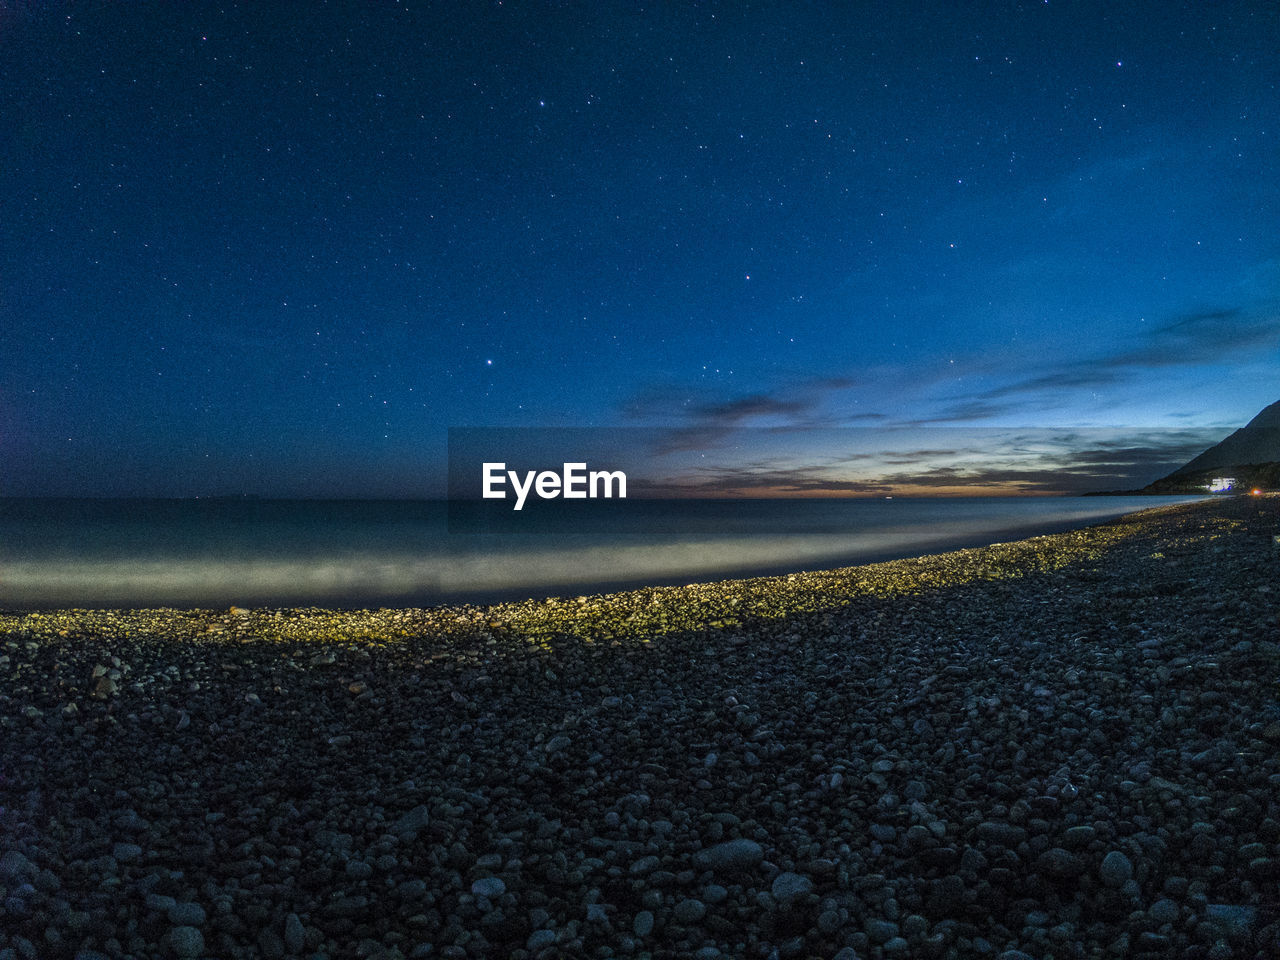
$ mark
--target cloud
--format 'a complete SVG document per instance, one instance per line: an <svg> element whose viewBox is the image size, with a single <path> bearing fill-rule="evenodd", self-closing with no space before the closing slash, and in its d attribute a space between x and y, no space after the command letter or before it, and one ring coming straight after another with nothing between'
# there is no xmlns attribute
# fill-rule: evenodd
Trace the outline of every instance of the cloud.
<svg viewBox="0 0 1280 960"><path fill-rule="evenodd" d="M765 394L755 394L728 401L702 405L693 409L693 416L704 423L722 425L735 425L750 418L773 416L798 416L812 410L819 400L815 396L787 398Z"/></svg>
<svg viewBox="0 0 1280 960"><path fill-rule="evenodd" d="M959 402L939 416L918 423L987 419L1009 410L991 401L1058 390L1093 389L1112 385L1154 369L1215 366L1237 361L1243 355L1280 347L1280 309L1270 304L1252 311L1241 308L1206 309L1178 316L1148 332L1138 344L1109 355L1060 363L1028 377L978 393Z"/></svg>
<svg viewBox="0 0 1280 960"><path fill-rule="evenodd" d="M689 497L771 497L833 495L851 496L884 493L888 489L882 481L842 478L831 475L827 466L794 467L727 466L718 468L702 468L683 476L654 479L639 479L632 484L640 496Z"/></svg>
<svg viewBox="0 0 1280 960"><path fill-rule="evenodd" d="M906 423L913 426L939 425L953 423L964 423L994 418L1017 409L1017 405L992 402L989 394L983 394L981 399L972 399L959 401L943 408L932 415L908 419Z"/></svg>
<svg viewBox="0 0 1280 960"><path fill-rule="evenodd" d="M874 422L886 419L886 415L877 412L825 413L834 394L855 388L859 384L850 378L826 377L805 380L771 391L761 391L720 400L695 402L692 397L674 400L679 391L654 385L632 397L622 408L623 415L630 420L660 419L678 422L662 429L661 438L652 451L655 456L684 451L714 449L740 430L747 428L781 432L803 431L858 422Z"/></svg>
<svg viewBox="0 0 1280 960"><path fill-rule="evenodd" d="M1249 313L1240 308L1199 311L1176 318L1153 331L1147 342L1132 351L1120 354L1105 361L1114 368L1137 366L1158 367L1191 364L1200 365L1221 363L1233 359L1240 353L1280 345L1280 313L1273 305L1271 310L1258 313Z"/></svg>
<svg viewBox="0 0 1280 960"><path fill-rule="evenodd" d="M639 496L708 497L757 497L965 494L1069 494L1108 489L1137 488L1171 472L1220 438L1215 430L1201 429L1118 431L1005 431L980 428L973 430L952 429L962 442L955 445L849 454L812 463L793 463L777 458L743 464L699 465L680 475L632 480ZM866 431L854 430L849 445L866 445Z"/></svg>

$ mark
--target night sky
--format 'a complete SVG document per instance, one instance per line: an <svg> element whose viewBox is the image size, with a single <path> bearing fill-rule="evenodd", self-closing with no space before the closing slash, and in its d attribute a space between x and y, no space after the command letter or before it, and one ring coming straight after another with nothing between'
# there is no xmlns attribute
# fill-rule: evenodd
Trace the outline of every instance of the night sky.
<svg viewBox="0 0 1280 960"><path fill-rule="evenodd" d="M443 490L447 427L666 426L709 451L734 429L787 440L788 454L726 463L736 489L838 491L829 445L805 450L805 432L869 427L893 432L903 467L956 481L936 431L1055 427L1068 432L1041 470L1086 461L1149 481L1242 424L1280 393L1280 9L1274 2L794 3L44 3L8 1L0 15L0 493L78 495L432 496Z"/></svg>

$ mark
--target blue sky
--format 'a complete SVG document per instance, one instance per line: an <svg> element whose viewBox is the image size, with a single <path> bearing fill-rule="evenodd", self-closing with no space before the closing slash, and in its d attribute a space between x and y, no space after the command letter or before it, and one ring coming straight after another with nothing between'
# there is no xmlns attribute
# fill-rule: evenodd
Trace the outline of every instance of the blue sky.
<svg viewBox="0 0 1280 960"><path fill-rule="evenodd" d="M747 465L795 472L795 491L834 492L851 474L806 487L826 455L814 429L874 427L893 430L1047 428L1081 435L1035 468L1060 471L1099 458L1091 429L1124 428L1108 442L1131 457L1108 476L1152 479L1276 401L1280 334L1280 14L1272 3L904 3L891 6L738 3L573 4L10 4L0 9L0 271L0 446L5 494L419 496L441 491L449 426L665 426L704 440L726 483ZM716 454L728 429L813 438L780 466L767 448ZM921 456L905 468L952 484L946 460Z"/></svg>

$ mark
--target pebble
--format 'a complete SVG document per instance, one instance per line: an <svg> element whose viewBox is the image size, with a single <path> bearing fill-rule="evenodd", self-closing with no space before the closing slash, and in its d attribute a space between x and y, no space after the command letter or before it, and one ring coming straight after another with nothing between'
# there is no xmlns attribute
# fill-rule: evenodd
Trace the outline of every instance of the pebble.
<svg viewBox="0 0 1280 960"><path fill-rule="evenodd" d="M1085 862L1078 856L1062 848L1051 848L1040 855L1037 859L1036 864L1039 872L1058 879L1067 879L1077 877L1086 871Z"/></svg>
<svg viewBox="0 0 1280 960"><path fill-rule="evenodd" d="M807 877L789 872L781 872L773 881L771 887L771 894L778 903L783 906L788 906L813 891L813 882Z"/></svg>
<svg viewBox="0 0 1280 960"><path fill-rule="evenodd" d="M876 823L870 826L869 831L873 838L878 842L884 844L889 844L894 842L897 837L897 829L890 825Z"/></svg>
<svg viewBox="0 0 1280 960"><path fill-rule="evenodd" d="M143 851L142 847L136 844L124 842L120 842L115 844L112 849L112 855L118 863L131 863L141 858Z"/></svg>
<svg viewBox="0 0 1280 960"><path fill-rule="evenodd" d="M1148 914L1153 922L1158 926L1177 922L1180 916L1179 906L1172 900L1165 897L1154 902L1149 909Z"/></svg>
<svg viewBox="0 0 1280 960"><path fill-rule="evenodd" d="M661 861L657 856L649 855L638 860L632 863L629 872L634 876L642 876L652 873L660 867Z"/></svg>
<svg viewBox="0 0 1280 960"><path fill-rule="evenodd" d="M223 610L0 611L0 769L6 771L0 825L0 958L80 957L430 957L509 956L826 958L1120 956L1217 957L1269 955L1274 919L1264 906L1280 870L1280 825L1262 801L1280 789L1280 709L1252 699L1251 676L1279 656L1274 585L1280 497L1211 500L1031 541L844 570L494 606L371 610L263 609L235 618Z"/></svg>
<svg viewBox="0 0 1280 960"><path fill-rule="evenodd" d="M471 892L474 896L486 898L492 900L502 896L506 891L506 885L502 879L495 877L488 877L475 880L471 886Z"/></svg>
<svg viewBox="0 0 1280 960"><path fill-rule="evenodd" d="M402 837L414 838L429 825L430 821L429 811L426 805L418 805L400 816L392 826L391 832Z"/></svg>
<svg viewBox="0 0 1280 960"><path fill-rule="evenodd" d="M188 902L175 903L167 909L167 915L169 922L177 926L187 926L198 927L203 925L206 920L206 912L200 904Z"/></svg>
<svg viewBox="0 0 1280 960"><path fill-rule="evenodd" d="M1064 846L1070 849L1075 850L1087 847L1096 838L1097 832L1093 826L1085 825L1077 825L1069 828L1064 832L1063 837Z"/></svg>
<svg viewBox="0 0 1280 960"><path fill-rule="evenodd" d="M283 938L285 947L289 954L296 955L301 953L305 945L305 929L298 914L291 912L286 917L284 927L284 934Z"/></svg>
<svg viewBox="0 0 1280 960"><path fill-rule="evenodd" d="M1016 825L998 822L987 821L979 824L977 828L977 837L982 840L1008 847L1015 847L1027 838L1027 833L1025 829Z"/></svg>
<svg viewBox="0 0 1280 960"><path fill-rule="evenodd" d="M898 925L890 921L872 918L866 921L864 925L864 931L872 943L882 945L897 936L899 932Z"/></svg>
<svg viewBox="0 0 1280 960"><path fill-rule="evenodd" d="M526 941L526 949L535 952L542 950L555 944L557 940L557 936L554 930L543 929L536 930L529 935Z"/></svg>
<svg viewBox="0 0 1280 960"><path fill-rule="evenodd" d="M174 955L180 958L189 958L198 957L203 954L205 947L204 937L198 928L191 926L176 926L169 931L169 942Z"/></svg>
<svg viewBox="0 0 1280 960"><path fill-rule="evenodd" d="M373 875L373 870L372 865L364 861L353 859L347 861L344 867L344 871L347 876L355 880L365 880L369 878Z"/></svg>
<svg viewBox="0 0 1280 960"><path fill-rule="evenodd" d="M5 851L0 857L0 879L7 884L26 881L34 877L38 871L35 865L30 862L27 857L17 850L10 849Z"/></svg>
<svg viewBox="0 0 1280 960"><path fill-rule="evenodd" d="M694 898L687 898L678 902L673 909L673 916L676 921L685 925L693 924L701 921L706 914L707 908L703 902Z"/></svg>
<svg viewBox="0 0 1280 960"><path fill-rule="evenodd" d="M1134 869L1131 860L1122 852L1115 849L1106 854L1102 861L1099 871L1100 878L1105 885L1112 888L1120 888L1132 878Z"/></svg>
<svg viewBox="0 0 1280 960"><path fill-rule="evenodd" d="M1258 910L1254 905L1212 903L1205 906L1205 917L1210 923L1220 928L1229 938L1242 938L1248 935L1257 922Z"/></svg>
<svg viewBox="0 0 1280 960"><path fill-rule="evenodd" d="M724 887L717 884L709 884L702 889L702 898L706 903L714 905L724 902L728 897L728 890Z"/></svg>
<svg viewBox="0 0 1280 960"><path fill-rule="evenodd" d="M695 863L702 868L731 874L747 872L762 863L764 856L763 848L757 842L747 839L738 839L724 842L699 852L695 857Z"/></svg>

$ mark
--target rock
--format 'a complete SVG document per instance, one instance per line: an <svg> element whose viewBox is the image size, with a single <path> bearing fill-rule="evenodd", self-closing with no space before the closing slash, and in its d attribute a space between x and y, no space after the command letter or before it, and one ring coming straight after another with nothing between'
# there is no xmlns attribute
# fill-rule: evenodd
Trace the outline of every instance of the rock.
<svg viewBox="0 0 1280 960"><path fill-rule="evenodd" d="M170 909L175 906L177 902L174 897L152 893L147 893L144 899L144 904L147 909L163 913L167 916Z"/></svg>
<svg viewBox="0 0 1280 960"><path fill-rule="evenodd" d="M1044 852L1036 859L1037 870L1042 874L1057 879L1069 879L1082 875L1086 870L1086 864L1080 857L1062 848L1055 847Z"/></svg>
<svg viewBox="0 0 1280 960"><path fill-rule="evenodd" d="M474 881L471 886L471 892L474 896L486 898L492 900L502 896L506 891L506 886L503 880L497 877L486 877Z"/></svg>
<svg viewBox="0 0 1280 960"><path fill-rule="evenodd" d="M874 839L878 842L884 844L892 843L896 840L897 834L897 830L893 826L875 823L869 827L869 831Z"/></svg>
<svg viewBox="0 0 1280 960"><path fill-rule="evenodd" d="M872 944L883 945L898 935L899 931L898 925L890 921L879 919L870 919L865 922L864 931Z"/></svg>
<svg viewBox="0 0 1280 960"><path fill-rule="evenodd" d="M1258 919L1258 911L1256 907L1248 905L1218 904L1207 904L1205 911L1206 920L1221 930L1229 939L1242 939L1249 936Z"/></svg>
<svg viewBox="0 0 1280 960"><path fill-rule="evenodd" d="M928 899L929 908L930 912L940 917L952 916L957 914L963 909L965 901L965 886L963 878L957 875L948 875L933 882L931 888Z"/></svg>
<svg viewBox="0 0 1280 960"><path fill-rule="evenodd" d="M191 926L176 926L169 931L169 944L175 956L181 958L192 958L199 957L204 953L205 945L203 935L198 928Z"/></svg>
<svg viewBox="0 0 1280 960"><path fill-rule="evenodd" d="M1280 815L1269 803L1280 776L1280 707L1247 686L1280 655L1272 532L1280 529L1280 497L1192 503L1061 536L869 567L563 600L381 611L257 610L241 621L221 610L0 611L0 960L136 958L174 960L186 926L202 934L201 958L277 957L457 960L483 957L698 958L994 960L1013 948L1034 956L1195 960L1280 956L1280 918L1273 909L1280 864ZM119 686L108 700L88 695L103 678Z"/></svg>
<svg viewBox="0 0 1280 960"><path fill-rule="evenodd" d="M1079 825L1068 828L1063 835L1063 843L1066 848L1074 850L1086 847L1096 838L1097 831L1093 826L1085 825Z"/></svg>
<svg viewBox="0 0 1280 960"><path fill-rule="evenodd" d="M694 857L694 864L703 869L730 874L747 872L760 864L764 858L763 848L757 842L747 839L737 839L724 842L698 852Z"/></svg>
<svg viewBox="0 0 1280 960"><path fill-rule="evenodd" d="M298 914L290 912L285 919L283 939L287 952L292 955L299 955L305 947L305 930Z"/></svg>
<svg viewBox="0 0 1280 960"><path fill-rule="evenodd" d="M1179 906L1172 900L1165 897L1154 902L1148 911L1149 918L1158 926L1177 922L1180 916Z"/></svg>
<svg viewBox="0 0 1280 960"><path fill-rule="evenodd" d="M726 888L717 884L709 884L702 889L702 900L707 903L712 905L724 902L728 896L728 892Z"/></svg>
<svg viewBox="0 0 1280 960"><path fill-rule="evenodd" d="M1105 855L1099 870L1099 877L1105 885L1113 889L1122 887L1133 875L1133 865L1129 857L1119 850L1112 850Z"/></svg>
<svg viewBox="0 0 1280 960"><path fill-rule="evenodd" d="M188 902L175 903L167 909L167 915L169 922L177 926L191 926L198 927L204 925L206 918L206 912L200 904Z"/></svg>
<svg viewBox="0 0 1280 960"><path fill-rule="evenodd" d="M554 945L557 938L554 930L544 929L539 929L530 934L526 941L526 949L535 953L541 950Z"/></svg>
<svg viewBox="0 0 1280 960"><path fill-rule="evenodd" d="M679 924L688 925L701 921L706 914L707 910L706 906L702 901L692 898L687 898L678 902L673 909L673 917Z"/></svg>
<svg viewBox="0 0 1280 960"><path fill-rule="evenodd" d="M430 824L430 816L428 808L424 805L419 805L401 815L392 826L391 832L402 838L416 839L417 835Z"/></svg>
<svg viewBox="0 0 1280 960"><path fill-rule="evenodd" d="M981 840L1012 848L1027 839L1027 833L1025 829L1016 825L998 822L987 821L979 824L977 828L977 836Z"/></svg>
<svg viewBox="0 0 1280 960"><path fill-rule="evenodd" d="M781 906L786 907L813 891L813 882L806 877L792 872L781 872L774 880L771 886L771 893L774 898Z"/></svg>
<svg viewBox="0 0 1280 960"><path fill-rule="evenodd" d="M817 917L816 926L819 932L828 936L834 933L841 927L842 923L839 912L833 909L828 909L821 912Z"/></svg>
<svg viewBox="0 0 1280 960"><path fill-rule="evenodd" d="M94 699L106 699L117 694L119 690L119 686L115 680L108 676L100 676L95 683L91 695Z"/></svg>
<svg viewBox="0 0 1280 960"><path fill-rule="evenodd" d="M347 876L355 880L365 880L370 878L373 873L373 869L371 865L365 861L356 859L352 859L347 861L344 867L344 871Z"/></svg>
<svg viewBox="0 0 1280 960"><path fill-rule="evenodd" d="M118 863L131 863L141 858L143 851L142 847L136 844L124 842L114 844L112 851L112 855Z"/></svg>
<svg viewBox="0 0 1280 960"><path fill-rule="evenodd" d="M6 885L28 881L34 878L38 871L35 865L30 861L19 851L10 849L6 851L0 858L0 880Z"/></svg>
<svg viewBox="0 0 1280 960"><path fill-rule="evenodd" d="M256 937L259 955L263 960L279 960L285 956L285 946L281 937L272 928L262 928Z"/></svg>
<svg viewBox="0 0 1280 960"><path fill-rule="evenodd" d="M1280 859L1269 857L1262 856L1251 859L1247 866L1247 873L1253 880L1265 883L1280 880Z"/></svg>

